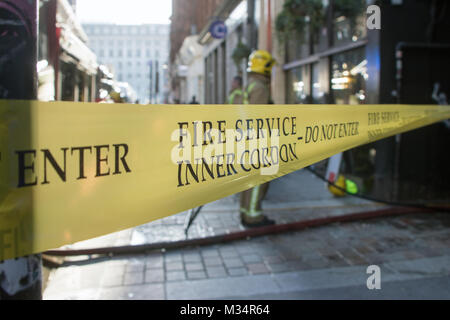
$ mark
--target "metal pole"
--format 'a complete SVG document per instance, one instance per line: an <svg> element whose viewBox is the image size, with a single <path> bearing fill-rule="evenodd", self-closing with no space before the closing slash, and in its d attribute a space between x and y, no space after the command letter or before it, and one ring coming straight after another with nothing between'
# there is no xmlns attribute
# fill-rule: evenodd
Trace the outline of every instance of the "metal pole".
<svg viewBox="0 0 450 320"><path fill-rule="evenodd" d="M247 34L249 47L253 50L257 49L257 40L255 37L255 0L249 0L248 3L248 12L247 23L248 29Z"/></svg>
<svg viewBox="0 0 450 320"><path fill-rule="evenodd" d="M34 100L37 96L37 73L36 69L37 59L38 8L39 0L2 0L0 4L0 28L2 32L0 36L0 99L13 99ZM42 300L42 260L40 255L32 255L0 262L0 300L24 299L31 300ZM19 244L20 238L19 224L18 230L2 230L0 225L0 261L6 249L20 252Z"/></svg>
<svg viewBox="0 0 450 320"><path fill-rule="evenodd" d="M158 103L159 87L159 62L157 61L154 63L156 64L155 69L155 103Z"/></svg>
<svg viewBox="0 0 450 320"><path fill-rule="evenodd" d="M149 85L149 104L152 104L153 94L152 90L153 88L153 65L152 60L150 60L149 65L150 72L149 79L150 84Z"/></svg>

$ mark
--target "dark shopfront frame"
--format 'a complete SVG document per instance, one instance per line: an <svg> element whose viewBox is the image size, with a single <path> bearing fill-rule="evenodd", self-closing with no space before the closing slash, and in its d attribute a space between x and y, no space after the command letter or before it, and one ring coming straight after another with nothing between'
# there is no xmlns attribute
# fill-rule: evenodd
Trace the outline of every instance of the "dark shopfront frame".
<svg viewBox="0 0 450 320"><path fill-rule="evenodd" d="M335 99L333 94L332 85L332 61L334 56L354 51L363 49L367 58L367 51L368 39L366 38L361 40L332 48L326 50L312 55L303 59L286 64L283 68L286 73L287 80L289 79L288 73L299 68L308 68L307 72L309 79L306 80L310 83L306 86L309 91L305 93L311 97L311 101L306 101L306 103L318 104L317 100L312 100L314 88L313 87L314 83L313 66L319 68L319 78L326 74L327 79L326 81L327 87L322 89L328 96L320 104L334 104ZM344 165L342 168L343 173L349 175L353 175L364 178L364 185L371 186L370 177L374 169L371 164L374 160L370 159L371 155L370 149L374 149L374 144L369 144L344 153ZM292 103L288 100L291 83L287 81L286 94L286 103ZM364 104L368 102L366 100Z"/></svg>
<svg viewBox="0 0 450 320"><path fill-rule="evenodd" d="M301 55L300 59L289 61L283 67L286 79L285 96L285 103L293 103L290 98L296 96L293 87L294 83L290 79L294 70L301 68L308 68L299 72L307 76L307 83L301 84L306 90L303 95L307 98L299 103L315 104L335 104L334 90L332 88L332 66L333 56L343 54L357 50L364 50L365 59L371 55L367 53L368 48L369 38L373 40L378 39L368 30L364 30L358 34L358 29L365 20L365 10L361 10L357 18L354 18L352 25L349 18L339 18L339 13L335 15L333 8L333 1L330 1L329 6L325 8L326 23L326 27L321 29L313 42L313 37L310 33L305 37L308 41L301 41L296 49L288 48L289 43L286 43L285 52L285 61L289 59L289 54L293 52L295 56ZM373 168L370 164L370 150L374 145L368 145L344 153L344 165L342 169L345 174L354 173L360 173L362 176L367 177L373 174ZM342 31L342 27L346 28L347 34L346 38L339 40L335 33ZM318 81L322 97L318 98L315 94L314 83L316 79ZM378 73L377 69L367 67L367 71ZM369 95L366 91L365 94L373 101L374 95L373 93ZM339 27L334 27L338 25L338 19L345 22ZM354 159L364 159L362 165L358 163ZM369 79L379 77L370 75ZM368 104L368 97L363 101ZM359 35L355 40L354 35ZM367 83L366 88L371 87Z"/></svg>
<svg viewBox="0 0 450 320"><path fill-rule="evenodd" d="M367 35L357 41L342 45L334 45L333 41L334 37L332 7L334 1L330 1L326 23L328 44L316 52L312 52L313 46L309 46L310 55L286 63L283 67L287 77L289 71L299 67L310 67L318 61L328 74L327 89L331 95L331 60L333 55L363 48L366 54L368 79L366 83L366 104L391 104L402 103L435 104L431 97L431 90L436 79L443 80L448 92L448 68L441 63L429 58L438 54L427 47L442 47L450 43L450 35L447 31L450 27L450 10L443 10L443 2L429 2L417 0L406 0L398 5L386 0L377 1L381 9L381 30L367 30ZM374 195L384 199L418 202L448 200L450 185L450 167L447 162L450 155L450 148L443 148L450 140L449 130L445 131L441 123L400 135L397 140L393 137L373 143L376 150L374 180ZM400 43L411 43L426 47L427 54L416 55L417 61L403 64L402 73L410 76L408 81L413 84L415 89L405 89L397 78L399 74L397 69L396 50ZM425 71L416 67L425 63L439 66ZM430 17L430 11L439 15L434 18ZM330 95L329 104L335 100ZM440 56L445 56L442 51L438 51Z"/></svg>
<svg viewBox="0 0 450 320"><path fill-rule="evenodd" d="M292 72L297 69L302 68L307 68L307 70L303 70L299 73L306 75L307 79L302 80L308 82L303 84L306 90L304 94L307 98L299 103L318 104L334 104L335 100L332 82L333 75L332 74L333 69L332 65L333 57L339 55L358 50L364 50L364 56L366 60L371 56L367 51L372 48L369 44L369 39L375 40L378 38L367 30L362 37L353 40L351 36L357 32L357 27L353 26L348 22L348 36L347 41L339 41L339 44L335 45L336 36L334 27L337 20L333 11L332 3L326 9L326 27L321 30L322 35L319 35L314 44L311 37L307 38L306 44L302 44L303 48L296 49L296 52L302 52L304 57L297 60L289 61L282 67L285 72L286 82L285 103L293 103L292 99L295 95L292 86L295 84L291 81ZM372 144L344 153L344 162L343 173L348 174L352 173L358 174L367 178L372 175L374 170L371 164L370 151L374 146ZM369 94L365 92L366 98L363 102L364 104L377 98L377 94L373 92ZM315 92L314 84L317 80L319 84L319 89L322 93L322 97L318 98ZM369 84L370 78L378 78L378 75L370 75L366 82L365 89L372 87ZM371 68L367 65L367 73L372 72L378 73L377 68ZM364 12L360 12L359 21L363 20ZM288 59L288 48L286 48L286 59ZM305 51L309 52L309 55L304 55ZM356 161L356 159L363 159L363 161Z"/></svg>
<svg viewBox="0 0 450 320"><path fill-rule="evenodd" d="M368 39L364 39L355 42L328 49L328 50L311 55L303 59L298 60L288 63L283 66L283 69L286 73L286 78L288 78L288 72L300 67L305 67L309 68L308 72L309 76L309 94L312 95L313 81L313 73L312 66L317 63L319 68L319 74L327 74L328 79L326 88L324 88L329 97L328 101L324 101L323 103L333 103L334 99L333 96L333 92L331 89L331 64L332 56L335 55L348 52L348 51L360 49L366 47L368 43ZM288 90L289 86L286 86L286 99L285 103L290 103L287 100L289 95ZM326 66L326 70L322 70L323 66ZM288 81L285 82L289 85Z"/></svg>
<svg viewBox="0 0 450 320"><path fill-rule="evenodd" d="M344 43L334 45L335 35L334 36L332 5L327 10L327 25L326 30L321 30L322 34L326 34L326 40L323 36L317 40L317 44L314 44L310 35L308 43L303 49L303 54L306 46L310 54L298 60L290 61L283 66L283 70L286 72L285 103L291 103L294 101L289 101L293 95L292 90L293 83L290 78L290 73L299 68L308 68L300 73L306 75L307 79L302 80L308 82L303 85L307 90L303 93L308 97L300 103L317 104L332 104L335 102L334 91L332 88L332 66L333 56L339 55L358 50L364 50L365 60L369 55L367 51L369 40L369 33L365 34L362 38ZM369 145L344 153L344 165L343 170L345 174L358 173L367 178L373 170L370 165L370 150L374 145ZM314 83L318 81L323 97L318 99L314 92ZM356 163L355 159L364 159L362 164ZM354 29L349 28L350 38L353 33ZM312 52L316 48L321 48L316 52ZM371 72L378 70L370 68ZM288 54L286 49L286 60ZM370 87L366 84L366 88ZM363 103L367 103L366 99ZM318 70L313 69L318 68Z"/></svg>
<svg viewBox="0 0 450 320"><path fill-rule="evenodd" d="M344 53L348 51L366 48L366 58L371 56L367 51L367 46L370 40L378 45L378 30L367 30L365 27L365 14L366 8L361 8L361 11L352 18L346 16L343 20L340 12L335 7L334 0L330 0L328 6L324 8L325 26L314 37L316 41L313 41L313 37L308 27L306 29L307 35L305 43L298 46L300 50L295 50L302 52L309 51L309 55L290 61L288 43L285 44L285 60L287 63L282 67L286 74L286 82L285 103L291 103L288 101L290 85L288 75L293 69L301 67L308 67L309 81L307 87L310 89L308 93L311 98L313 94L313 64L318 63L320 83L327 85L323 90L327 97L320 103L334 103L333 91L331 82L332 60L333 55ZM341 40L335 35L344 30L346 25L349 34ZM374 92L367 94L368 98L365 103L376 103L373 96ZM374 78L378 78L378 75L370 75L369 82ZM368 83L367 88L379 89ZM371 71L379 72L371 67ZM312 100L307 103L314 103ZM356 34L358 37L353 39Z"/></svg>

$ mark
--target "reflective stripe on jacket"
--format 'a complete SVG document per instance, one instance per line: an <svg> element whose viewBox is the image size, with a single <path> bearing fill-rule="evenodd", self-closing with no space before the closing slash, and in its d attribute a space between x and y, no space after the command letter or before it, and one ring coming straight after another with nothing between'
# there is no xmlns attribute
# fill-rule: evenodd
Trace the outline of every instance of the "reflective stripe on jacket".
<svg viewBox="0 0 450 320"><path fill-rule="evenodd" d="M249 80L249 84L244 94L244 104L270 104L270 78L260 74L250 73Z"/></svg>
<svg viewBox="0 0 450 320"><path fill-rule="evenodd" d="M245 96L244 92L240 89L236 89L230 93L228 100L228 104L243 104L244 102L244 96Z"/></svg>

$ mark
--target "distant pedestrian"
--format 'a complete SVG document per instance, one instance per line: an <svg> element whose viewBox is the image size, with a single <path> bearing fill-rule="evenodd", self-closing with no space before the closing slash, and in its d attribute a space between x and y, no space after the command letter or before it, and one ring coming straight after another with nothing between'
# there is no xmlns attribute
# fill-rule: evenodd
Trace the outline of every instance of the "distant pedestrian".
<svg viewBox="0 0 450 320"><path fill-rule="evenodd" d="M200 103L196 100L196 96L194 96L196 95L192 96L192 100L188 103L191 104L198 104Z"/></svg>
<svg viewBox="0 0 450 320"><path fill-rule="evenodd" d="M244 102L244 93L242 89L243 81L241 76L235 76L233 79L230 93L228 97L227 103L230 104L238 104L242 105Z"/></svg>

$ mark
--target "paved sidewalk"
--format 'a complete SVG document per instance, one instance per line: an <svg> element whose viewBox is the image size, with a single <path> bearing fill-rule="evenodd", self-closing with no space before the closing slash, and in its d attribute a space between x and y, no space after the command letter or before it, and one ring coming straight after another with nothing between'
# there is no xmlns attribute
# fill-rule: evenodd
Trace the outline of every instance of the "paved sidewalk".
<svg viewBox="0 0 450 320"><path fill-rule="evenodd" d="M329 216L333 216L362 211L381 209L380 204L352 197L335 198L328 192L324 183L307 171L301 170L282 177L271 182L269 190L263 204L264 212L278 223L285 223ZM69 249L76 249L97 247L130 245L181 240L186 239L183 226L188 212L184 212L137 227L70 245L63 247ZM239 194L237 194L205 205L191 227L188 235L188 239L200 238L242 230L239 218Z"/></svg>
<svg viewBox="0 0 450 320"><path fill-rule="evenodd" d="M351 299L408 298L412 299L437 298L450 299L449 285L450 267L450 218L448 214L420 214L333 225L209 246L154 252L140 255L109 257L78 257L69 259L63 267L53 271L44 295L44 299L330 299ZM322 183L308 173L301 171L274 181L264 204L265 212L280 223L367 210L380 209L379 205L353 198L336 199L331 197ZM183 227L185 212L140 227L76 244L72 247L91 247L172 240L184 238ZM193 226L189 237L198 237L233 231L240 228L237 211L237 197L230 197L207 205ZM373 264L380 265L382 289L373 291L366 288L366 268Z"/></svg>

